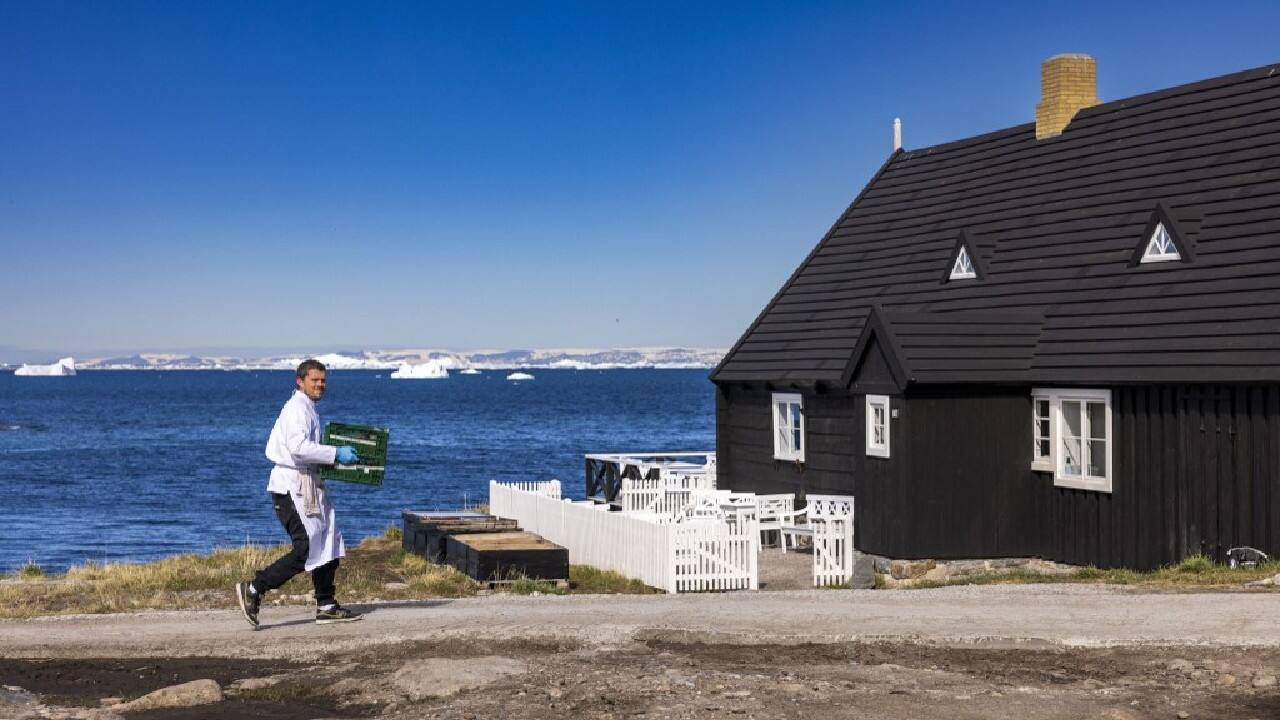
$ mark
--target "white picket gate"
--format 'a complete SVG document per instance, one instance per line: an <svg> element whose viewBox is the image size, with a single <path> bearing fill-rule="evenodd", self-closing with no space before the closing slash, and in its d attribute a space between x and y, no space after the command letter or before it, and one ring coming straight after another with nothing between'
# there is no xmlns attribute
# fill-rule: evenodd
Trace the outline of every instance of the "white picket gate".
<svg viewBox="0 0 1280 720"><path fill-rule="evenodd" d="M515 519L522 527L568 549L572 562L615 571L672 593L717 590L758 589L758 533L753 512L734 513L735 522L711 519L680 523L660 523L643 516L604 511L582 504L559 500L559 482L538 486L490 482L490 512L499 517Z"/></svg>
<svg viewBox="0 0 1280 720"><path fill-rule="evenodd" d="M808 495L806 509L807 523L812 530L814 587L820 587L847 583L852 576L854 548L853 542L854 500L852 496L820 495Z"/></svg>

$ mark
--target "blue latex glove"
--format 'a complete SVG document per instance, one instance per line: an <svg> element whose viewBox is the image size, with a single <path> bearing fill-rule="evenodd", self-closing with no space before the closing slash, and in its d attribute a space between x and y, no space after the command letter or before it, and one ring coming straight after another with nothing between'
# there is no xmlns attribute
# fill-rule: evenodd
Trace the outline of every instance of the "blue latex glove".
<svg viewBox="0 0 1280 720"><path fill-rule="evenodd" d="M357 462L359 458L355 449L350 446L341 446L337 448L336 457L337 464L353 464Z"/></svg>

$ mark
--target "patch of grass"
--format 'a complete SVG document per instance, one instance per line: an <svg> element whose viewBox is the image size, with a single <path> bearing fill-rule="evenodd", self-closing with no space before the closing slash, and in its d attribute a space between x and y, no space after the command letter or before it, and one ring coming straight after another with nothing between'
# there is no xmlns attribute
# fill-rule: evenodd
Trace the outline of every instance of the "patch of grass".
<svg viewBox="0 0 1280 720"><path fill-rule="evenodd" d="M602 570L594 567L582 565L570 565L570 593L575 594L657 594L662 591L651 587L636 579L628 578L614 571Z"/></svg>
<svg viewBox="0 0 1280 720"><path fill-rule="evenodd" d="M1251 568L1231 568L1202 555L1194 555L1174 564L1151 571L1143 572L1126 569L1101 569L1094 567L1085 567L1069 572L1054 574L1042 574L1020 569L1004 573L989 573L953 578L943 581L923 581L902 589L918 589L960 585L1079 583L1107 584L1159 588L1210 590L1217 589L1236 589L1247 583L1275 576L1280 573L1280 561L1270 561ZM877 574L876 589L886 587L882 577Z"/></svg>
<svg viewBox="0 0 1280 720"><path fill-rule="evenodd" d="M565 594L565 590L556 586L554 582L521 576L511 578L511 582L498 585L496 589L500 592L516 595L547 594Z"/></svg>
<svg viewBox="0 0 1280 720"><path fill-rule="evenodd" d="M16 573L17 577L25 579L36 579L45 577L46 573L40 565L29 559Z"/></svg>
<svg viewBox="0 0 1280 720"><path fill-rule="evenodd" d="M397 542L401 542L403 539L403 531L401 527L393 525L387 527L384 532L383 537L386 540Z"/></svg>
<svg viewBox="0 0 1280 720"><path fill-rule="evenodd" d="M122 612L150 609L208 608L231 607L235 604L232 588L236 582L252 578L255 572L288 551L288 546L248 546L217 550L205 555L183 554L148 563L90 563L72 568L63 575L47 575L40 583L0 584L0 617L12 618L56 614ZM337 575L338 591L343 602L355 603L377 599L398 600L470 596L481 586L450 567L436 565L402 550L400 542L384 536L367 539L348 552ZM309 577L302 573L277 591L266 596L266 602L283 599L289 602L309 603L312 590Z"/></svg>

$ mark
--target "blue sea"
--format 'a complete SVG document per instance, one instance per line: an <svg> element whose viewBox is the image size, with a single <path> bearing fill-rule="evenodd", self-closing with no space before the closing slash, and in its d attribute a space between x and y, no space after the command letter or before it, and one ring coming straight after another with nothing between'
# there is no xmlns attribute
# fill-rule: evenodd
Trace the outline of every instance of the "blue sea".
<svg viewBox="0 0 1280 720"><path fill-rule="evenodd" d="M287 540L269 505L265 487L270 466L262 451L274 420L293 389L292 372L148 371L90 371L66 378L28 378L0 372L0 572L11 572L30 560L53 572L87 562L145 561L177 553ZM446 380L390 380L385 371L331 371L327 396L317 405L322 419L376 425L391 429L387 478L382 487L330 482L342 530L349 545L399 523L402 509L448 509L487 501L488 481L561 479L568 496L582 497L584 452L714 450L714 393L706 370L533 370L535 381L507 382L505 370L453 376Z"/></svg>

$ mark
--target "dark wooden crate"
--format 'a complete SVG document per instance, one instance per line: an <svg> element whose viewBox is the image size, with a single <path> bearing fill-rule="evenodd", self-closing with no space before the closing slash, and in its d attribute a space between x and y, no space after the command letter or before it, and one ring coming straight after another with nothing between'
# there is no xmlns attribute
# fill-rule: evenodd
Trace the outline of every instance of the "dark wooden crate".
<svg viewBox="0 0 1280 720"><path fill-rule="evenodd" d="M539 536L524 532L493 533L449 535L446 554L448 563L470 577L480 581L505 580L520 577L549 580L567 580L569 576L569 562L567 549L549 542Z"/></svg>
<svg viewBox="0 0 1280 720"><path fill-rule="evenodd" d="M468 511L442 511L426 512L404 511L402 545L405 551L418 554L433 562L445 563L446 546L444 541L449 534L461 532L474 533L507 532L519 529L516 521Z"/></svg>

